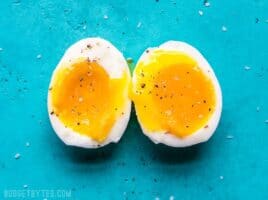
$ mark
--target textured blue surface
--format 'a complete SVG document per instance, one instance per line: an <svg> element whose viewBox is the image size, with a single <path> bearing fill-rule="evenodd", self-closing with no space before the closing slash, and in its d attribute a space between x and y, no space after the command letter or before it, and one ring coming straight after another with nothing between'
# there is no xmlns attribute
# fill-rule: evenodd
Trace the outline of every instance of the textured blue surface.
<svg viewBox="0 0 268 200"><path fill-rule="evenodd" d="M56 189L72 190L71 199L151 199L169 199L171 195L180 200L197 199L268 199L268 125L264 122L268 117L268 22L268 0L242 0L210 1L211 7L204 7L203 1L191 0L128 1L122 0L114 1L70 0L66 1L58 0L1 0L0 5L0 48L4 49L0 53L0 123L1 127L0 142L0 199L3 199L5 190L14 189L23 189L23 185L27 184L29 190ZM222 118L214 137L207 143L184 149L175 149L153 144L142 134L133 111L127 131L119 144L93 151L67 147L56 137L49 123L46 107L46 95L51 73L67 47L78 40L90 36L100 36L109 40L124 53L125 57L132 57L136 61L146 47L158 45L165 41L172 39L185 41L197 47L212 65L222 86L224 100ZM20 152L21 156L17 161L13 155ZM227 32L222 32L222 26L227 26ZM226 139L226 135L233 135L234 139ZM204 12L203 17L198 14L199 9ZM245 70L244 65L250 66L251 70ZM35 58L39 54L43 55L41 59ZM40 194L36 199L46 198ZM138 21L142 23L140 28L137 28ZM30 147L25 146L25 142L30 142ZM107 21L102 17L108 15Z"/></svg>

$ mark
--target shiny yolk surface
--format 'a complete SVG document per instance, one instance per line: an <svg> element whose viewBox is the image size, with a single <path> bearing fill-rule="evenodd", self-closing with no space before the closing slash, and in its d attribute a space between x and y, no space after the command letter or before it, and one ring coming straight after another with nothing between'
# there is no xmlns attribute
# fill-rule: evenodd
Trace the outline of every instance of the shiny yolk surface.
<svg viewBox="0 0 268 200"><path fill-rule="evenodd" d="M124 113L123 112L126 105L128 88L128 82L127 73L124 73L124 77L117 79L111 79L105 70L96 62L91 62L85 59L77 59L75 62L61 66L54 74L50 90L53 109L50 114L57 115L62 123L67 127L81 134L86 135L99 142L104 141L107 137L117 118Z"/></svg>
<svg viewBox="0 0 268 200"><path fill-rule="evenodd" d="M153 50L146 60L138 63L134 72L136 76L136 82L133 83L132 88L132 98L135 104L137 115L144 128L149 131L154 132L164 131L181 138L185 137L193 133L199 129L206 126L206 124L214 111L216 102L215 89L212 81L198 66L197 62L187 55L176 51Z"/></svg>

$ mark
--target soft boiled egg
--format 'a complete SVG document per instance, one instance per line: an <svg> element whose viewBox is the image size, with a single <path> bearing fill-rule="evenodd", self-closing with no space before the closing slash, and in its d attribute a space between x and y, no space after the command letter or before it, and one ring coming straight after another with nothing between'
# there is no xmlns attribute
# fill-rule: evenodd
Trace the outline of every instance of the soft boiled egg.
<svg viewBox="0 0 268 200"><path fill-rule="evenodd" d="M129 120L131 108L131 101L128 96L129 86L131 79L129 68L122 54L109 42L100 38L88 38L79 41L71 46L67 50L54 71L51 80L48 93L48 108L50 120L53 128L62 141L68 145L77 146L87 148L97 148L112 142L118 142L126 128Z"/></svg>
<svg viewBox="0 0 268 200"><path fill-rule="evenodd" d="M135 107L138 120L145 135L149 137L154 143L162 143L174 147L184 147L207 141L212 135L216 129L221 116L222 106L222 97L220 85L211 67L207 61L198 50L186 43L175 41L169 41L156 48L150 48L145 51L139 60L134 71L132 81L132 89L131 96L134 102Z"/></svg>

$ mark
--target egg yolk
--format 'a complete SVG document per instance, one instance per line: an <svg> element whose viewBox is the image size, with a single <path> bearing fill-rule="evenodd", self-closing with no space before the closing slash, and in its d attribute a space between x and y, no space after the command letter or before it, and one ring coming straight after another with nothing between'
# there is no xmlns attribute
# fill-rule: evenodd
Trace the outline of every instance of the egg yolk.
<svg viewBox="0 0 268 200"><path fill-rule="evenodd" d="M162 132L169 133L181 138L188 136L201 128L207 128L206 122L207 123L215 109L215 103L216 99L215 90L212 80L201 69L196 61L189 56L182 52L167 50L162 50L158 49L151 52L145 60L138 63L134 72L136 76L136 80L133 84L132 89L132 98L134 102L138 118L140 122L147 131L154 132Z"/></svg>
<svg viewBox="0 0 268 200"><path fill-rule="evenodd" d="M110 78L108 74L103 67L99 65L96 61L90 61L86 59L79 59L71 63L64 64L58 68L53 77L50 92L53 109L50 114L57 115L61 122L67 127L80 134L88 136L96 141L101 142L106 139L114 124L117 118L124 114L124 110L127 101L128 79L126 71L121 78Z"/></svg>

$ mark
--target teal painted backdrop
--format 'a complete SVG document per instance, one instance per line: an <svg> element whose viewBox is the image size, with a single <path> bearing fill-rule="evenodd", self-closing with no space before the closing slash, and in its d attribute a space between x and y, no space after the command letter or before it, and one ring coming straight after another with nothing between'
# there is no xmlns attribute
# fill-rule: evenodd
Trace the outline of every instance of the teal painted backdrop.
<svg viewBox="0 0 268 200"><path fill-rule="evenodd" d="M0 199L11 197L10 190L28 190L32 191L61 189L71 191L71 197L66 199L130 199L177 199L181 200L198 199L218 200L233 199L268 199L268 123L264 123L268 118L268 0L243 0L209 1L210 6L206 8L203 1L193 0L139 0L135 1L117 0L82 0L78 1L72 0L1 0L0 5L0 121L1 128L0 139ZM99 36L111 41L127 57L132 57L136 62L145 48L158 45L170 39L186 41L199 49L212 65L222 87L223 95L223 111L221 121L215 134L209 142L189 148L181 149L173 149L160 145L154 145L142 134L133 111L127 131L119 143L97 150L87 150L65 146L55 135L49 123L46 106L46 96L51 73L67 47L81 38ZM39 194L35 199L62 199L59 194L54 197ZM19 159L13 158L17 152L21 154ZM226 27L227 31L222 31L222 26ZM108 19L104 19L104 15L108 15ZM26 142L31 144L26 148ZM204 13L201 17L199 10ZM137 28L139 21L142 25ZM251 67L246 71L245 66ZM31 199L28 195L25 199ZM40 54L41 58L36 58Z"/></svg>

